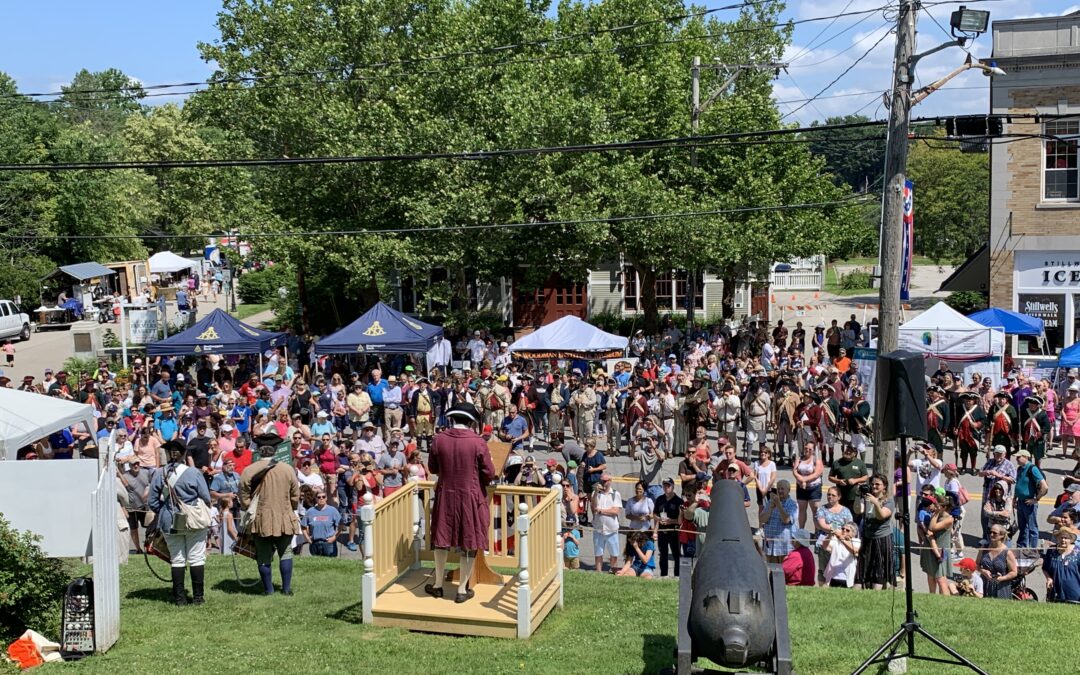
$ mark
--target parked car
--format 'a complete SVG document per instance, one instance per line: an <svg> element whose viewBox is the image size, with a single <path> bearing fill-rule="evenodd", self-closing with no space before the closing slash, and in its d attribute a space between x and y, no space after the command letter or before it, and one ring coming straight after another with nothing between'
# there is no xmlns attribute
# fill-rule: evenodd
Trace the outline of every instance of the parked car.
<svg viewBox="0 0 1080 675"><path fill-rule="evenodd" d="M16 337L24 341L29 340L31 332L30 317L19 308L12 300L0 300L0 339L12 338Z"/></svg>

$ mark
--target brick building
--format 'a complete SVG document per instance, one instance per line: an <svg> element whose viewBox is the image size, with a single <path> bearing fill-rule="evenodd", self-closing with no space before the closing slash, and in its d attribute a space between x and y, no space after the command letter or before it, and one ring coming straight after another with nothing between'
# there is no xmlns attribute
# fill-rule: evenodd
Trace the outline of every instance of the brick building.
<svg viewBox="0 0 1080 675"><path fill-rule="evenodd" d="M991 306L1007 308L1045 319L1048 349L1053 354L1080 339L1080 154L1080 11L1066 16L997 21L993 23L993 61L1008 74L991 78L990 113L1007 116L1024 114L1054 116L1040 119L1014 117L1003 126L1006 134L1046 134L1057 138L999 139L991 144L990 230L986 247L966 263L942 288L946 290L988 290ZM1036 340L1012 339L1011 354L1021 357L1038 355L1040 348Z"/></svg>

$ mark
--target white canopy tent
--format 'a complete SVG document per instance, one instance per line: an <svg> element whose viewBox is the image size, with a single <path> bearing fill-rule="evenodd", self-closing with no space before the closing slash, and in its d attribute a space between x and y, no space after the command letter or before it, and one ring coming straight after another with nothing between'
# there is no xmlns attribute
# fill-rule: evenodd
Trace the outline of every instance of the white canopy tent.
<svg viewBox="0 0 1080 675"><path fill-rule="evenodd" d="M605 332L575 316L565 316L515 341L509 348L510 352L528 358L612 358L623 355L628 345L628 338Z"/></svg>
<svg viewBox="0 0 1080 675"><path fill-rule="evenodd" d="M92 408L87 405L39 394L3 388L0 392L0 459L15 460L18 449L62 429L84 422L91 432L96 432L97 427Z"/></svg>
<svg viewBox="0 0 1080 675"><path fill-rule="evenodd" d="M152 255L149 259L150 272L154 274L169 274L192 268L198 267L198 263L182 257L170 251L164 251Z"/></svg>
<svg viewBox="0 0 1080 675"><path fill-rule="evenodd" d="M922 353L927 356L956 361L971 361L992 358L1002 358L1004 351L1005 335L1003 331L985 326L961 314L943 302L939 302L928 310L899 327L898 348Z"/></svg>

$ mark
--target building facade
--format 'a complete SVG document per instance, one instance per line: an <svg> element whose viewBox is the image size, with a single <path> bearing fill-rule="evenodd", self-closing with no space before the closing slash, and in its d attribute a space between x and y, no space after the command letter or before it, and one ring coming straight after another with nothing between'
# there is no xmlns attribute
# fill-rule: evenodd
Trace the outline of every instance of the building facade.
<svg viewBox="0 0 1080 675"><path fill-rule="evenodd" d="M1046 326L1046 350L1051 356L1080 338L1080 122L1080 12L1064 16L993 22L993 60L1007 74L991 78L990 113L1005 116L1004 137L991 143L990 231L984 260L979 266L985 273L991 306L1007 308L1044 319ZM1011 354L1018 357L1041 355L1043 349L1037 340L1012 339ZM1019 138L1008 134L1026 134L1031 138Z"/></svg>

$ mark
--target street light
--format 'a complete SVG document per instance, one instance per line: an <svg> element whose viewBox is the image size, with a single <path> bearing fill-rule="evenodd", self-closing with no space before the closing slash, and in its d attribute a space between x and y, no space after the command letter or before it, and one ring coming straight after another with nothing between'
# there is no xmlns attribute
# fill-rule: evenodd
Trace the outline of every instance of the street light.
<svg viewBox="0 0 1080 675"><path fill-rule="evenodd" d="M911 105L914 106L939 89L952 79L961 73L971 69L979 69L987 76L1002 76L1006 75L1005 71L992 62L985 64L977 60L969 53L965 63L936 81L916 91L912 96Z"/></svg>
<svg viewBox="0 0 1080 675"><path fill-rule="evenodd" d="M960 6L959 9L953 12L950 17L950 26L953 32L953 37L961 37L956 35L957 31L966 37L973 37L986 32L989 20L990 12L985 10L974 10L968 9L964 6Z"/></svg>

